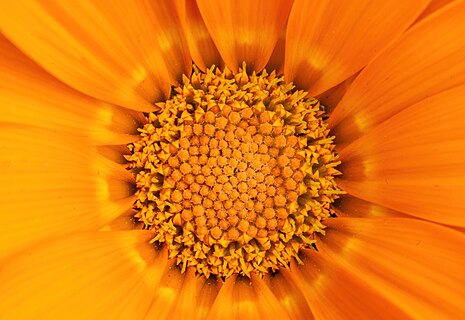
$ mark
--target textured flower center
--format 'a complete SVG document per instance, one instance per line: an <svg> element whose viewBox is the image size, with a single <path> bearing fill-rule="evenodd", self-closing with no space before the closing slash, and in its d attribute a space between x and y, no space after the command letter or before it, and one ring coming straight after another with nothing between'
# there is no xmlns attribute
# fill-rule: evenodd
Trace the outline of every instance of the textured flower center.
<svg viewBox="0 0 465 320"><path fill-rule="evenodd" d="M293 258L300 262L298 251L315 245L315 233L324 233L322 220L330 216L332 203L340 192L333 178L339 173L335 168L338 164L334 150L333 137L329 137L322 117L324 113L316 99L305 99L306 92L297 91L274 73L246 74L245 64L238 74L232 74L227 68L222 71L213 67L204 74L195 69L190 79L185 76L183 85L175 88L171 99L157 105L161 110L147 115L148 122L140 131L142 139L130 145L129 167L136 174L137 198L134 207L137 211L136 218L144 224L144 228L155 231L153 241L167 244L171 258L175 258L183 271L188 267L194 267L199 275L228 277L236 273L249 276L253 271L261 276L280 267L288 267Z"/></svg>

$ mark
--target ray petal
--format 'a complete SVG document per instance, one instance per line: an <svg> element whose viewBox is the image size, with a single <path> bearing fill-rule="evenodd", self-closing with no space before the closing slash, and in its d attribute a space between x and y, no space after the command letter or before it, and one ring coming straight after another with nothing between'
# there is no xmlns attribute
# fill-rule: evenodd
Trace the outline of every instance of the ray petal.
<svg viewBox="0 0 465 320"><path fill-rule="evenodd" d="M371 202L360 199L349 194L345 194L335 201L334 209L338 217L350 217L373 218L381 218L383 219L389 217L406 217L406 215L399 212Z"/></svg>
<svg viewBox="0 0 465 320"><path fill-rule="evenodd" d="M276 70L277 74L282 75L284 72L285 50L287 23L287 21L281 32L278 40L266 66L266 70L272 72L270 71Z"/></svg>
<svg viewBox="0 0 465 320"><path fill-rule="evenodd" d="M190 318L197 319L205 319L206 314L210 308L219 290L219 282L215 281L207 280L204 277L196 278L194 269L188 269L186 273L181 273L180 269L176 267L174 261L170 261L167 268L154 292L154 298L150 307L145 317L148 319L186 319Z"/></svg>
<svg viewBox="0 0 465 320"><path fill-rule="evenodd" d="M1 288L0 297L0 319L60 319L64 318L71 319L142 319L153 297L153 293L158 281L166 266L167 256L166 252L158 252L149 242L152 233L146 231L139 230L135 231L85 233L61 238L52 242L27 250L25 254L4 265L0 273Z"/></svg>
<svg viewBox="0 0 465 320"><path fill-rule="evenodd" d="M335 265L350 278L359 279L368 287L376 291L378 298L389 302L407 314L408 318L429 319L461 319L465 313L463 298L465 294L465 278L463 270L465 235L449 228L428 222L414 219L395 218L379 219L365 219L341 218L327 221L328 229L327 238L323 239L320 252L325 251L324 258L327 262ZM354 292L346 296L347 304L356 299L367 302L371 301L370 297L360 296ZM342 284L333 282L325 285L336 291ZM390 309L380 309L384 313L389 313Z"/></svg>
<svg viewBox="0 0 465 320"><path fill-rule="evenodd" d="M328 90L317 96L316 97L320 102L325 109L325 111L329 116L350 87L354 80L355 80L359 73L356 73L342 82Z"/></svg>
<svg viewBox="0 0 465 320"><path fill-rule="evenodd" d="M429 0L412 2L359 0L355 1L307 0L296 0L290 14L286 38L285 77L288 82L293 81L299 88L308 90L311 96L320 94L348 78L357 72L409 26L426 6Z"/></svg>
<svg viewBox="0 0 465 320"><path fill-rule="evenodd" d="M122 167L103 158L92 148L85 145L82 141L65 139L59 135L35 128L25 128L10 124L0 123L0 214L2 222L0 226L0 259L28 245L36 243L47 237L69 233L81 230L96 230L131 208L133 200L131 186L133 177Z"/></svg>
<svg viewBox="0 0 465 320"><path fill-rule="evenodd" d="M265 277L268 286L279 302L281 307L286 311L290 319L296 320L305 319L310 320L314 318L306 300L303 294L290 277L287 270L284 269L274 275L269 277ZM285 273L288 276L284 276Z"/></svg>
<svg viewBox="0 0 465 320"><path fill-rule="evenodd" d="M202 16L214 42L227 66L233 71L237 71L244 60L251 70L259 71L265 67L273 51L285 24L292 5L292 1L284 0L275 0L271 1L261 0L254 1L242 0L229 0L219 1L197 0L198 5Z"/></svg>
<svg viewBox="0 0 465 320"><path fill-rule="evenodd" d="M317 252L313 250L306 250L299 255L304 265L299 265L295 264L291 265L291 272L283 274L289 281L293 281L304 295L315 319L406 319L405 313L387 300L361 278L354 275L349 268L345 268L338 263L336 258L326 252L329 250L321 250Z"/></svg>
<svg viewBox="0 0 465 320"><path fill-rule="evenodd" d="M192 59L199 68L204 71L212 65L221 66L222 62L221 57L201 16L196 0L181 0L177 2L179 15L181 20Z"/></svg>
<svg viewBox="0 0 465 320"><path fill-rule="evenodd" d="M437 11L441 9L445 6L452 2L456 1L458 0L432 0L426 8L418 18L416 23L432 14Z"/></svg>
<svg viewBox="0 0 465 320"><path fill-rule="evenodd" d="M137 136L137 128L143 121L137 112L100 101L78 92L57 80L24 55L7 40L0 35L0 60L4 63L0 64L0 102L2 109L0 116L0 121L34 126L88 139L91 144L124 144L135 140Z"/></svg>
<svg viewBox="0 0 465 320"><path fill-rule="evenodd" d="M457 1L436 12L409 30L371 63L360 73L332 114L328 122L337 138L339 143L346 144L368 132L374 127L405 108L428 97L448 89L465 84L465 43L462 38L465 33L465 1Z"/></svg>
<svg viewBox="0 0 465 320"><path fill-rule="evenodd" d="M171 84L180 79L182 74L190 72L191 59L187 52L174 5L171 1L150 1L146 0L130 1L119 0L115 1L41 0L7 0L0 3L1 30L11 41L46 70L75 89L105 101L137 110L153 110L153 102L169 94Z"/></svg>
<svg viewBox="0 0 465 320"><path fill-rule="evenodd" d="M338 181L338 185L350 194L365 200L408 214L421 218L458 226L465 226L465 205L462 197L465 186L465 129L464 125L465 111L465 85L441 93L420 102L404 110L373 129L367 134L350 144L340 152L343 175Z"/></svg>
<svg viewBox="0 0 465 320"><path fill-rule="evenodd" d="M209 314L208 319L289 319L289 317L279 303L277 299L266 285L262 279L260 279L252 274L251 278L233 276L227 279L223 285L215 301Z"/></svg>

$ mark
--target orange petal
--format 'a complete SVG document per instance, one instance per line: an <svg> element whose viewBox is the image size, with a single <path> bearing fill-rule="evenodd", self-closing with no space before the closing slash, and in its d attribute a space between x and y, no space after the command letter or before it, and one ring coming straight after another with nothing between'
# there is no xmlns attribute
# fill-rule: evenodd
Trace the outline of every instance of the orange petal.
<svg viewBox="0 0 465 320"><path fill-rule="evenodd" d="M254 275L250 278L233 276L227 279L223 285L211 309L208 319L289 319L286 313L270 290L265 284L263 280L258 278Z"/></svg>
<svg viewBox="0 0 465 320"><path fill-rule="evenodd" d="M64 319L142 319L150 304L158 281L166 266L167 258L166 252L158 252L149 242L151 232L140 230L136 231L86 233L58 239L45 245L39 245L18 258L4 265L0 274L2 289L0 293L0 319Z"/></svg>
<svg viewBox="0 0 465 320"><path fill-rule="evenodd" d="M198 296L196 300L196 319L201 320L206 319L218 294L220 290L222 285L222 281L213 279L206 280L202 280L201 283L201 288ZM200 281L198 278L197 281Z"/></svg>
<svg viewBox="0 0 465 320"><path fill-rule="evenodd" d="M343 174L337 184L350 194L360 198L395 210L422 218L452 225L465 226L465 205L462 196L465 185L465 130L464 126L465 112L465 85L431 97L400 112L345 148L340 153L340 158L343 163L341 167Z"/></svg>
<svg viewBox="0 0 465 320"><path fill-rule="evenodd" d="M0 19L2 23L2 31L11 41L48 71L64 82L81 91L104 101L138 110L153 110L152 102L169 94L171 84L183 74L190 72L191 60L185 48L185 42L180 32L180 24L175 13L174 4L170 1L96 1L59 0L51 1L7 0L0 3Z"/></svg>
<svg viewBox="0 0 465 320"><path fill-rule="evenodd" d="M154 299L145 317L148 319L205 319L206 313L210 309L214 299L219 291L218 282L204 279L204 277L196 278L194 269L190 269L185 273L181 273L180 269L176 267L174 261L170 261L169 267L165 271L159 283L154 291ZM203 286L208 282L208 287Z"/></svg>
<svg viewBox="0 0 465 320"><path fill-rule="evenodd" d="M222 62L221 57L206 27L197 5L196 0L181 0L176 2L181 21L192 58L194 62L201 70L206 71L206 69L213 65L217 66L221 66Z"/></svg>
<svg viewBox="0 0 465 320"><path fill-rule="evenodd" d="M463 233L465 233L465 228L463 227L453 227L453 229Z"/></svg>
<svg viewBox="0 0 465 320"><path fill-rule="evenodd" d="M346 268L337 263L338 255L330 255L326 249L318 251L310 250L306 250L299 255L303 262L303 265L292 264L290 273L284 273L285 277L296 284L304 295L315 319L406 319L405 314L398 308L384 298L377 290L364 280L363 275L359 276L353 273L349 267Z"/></svg>
<svg viewBox="0 0 465 320"><path fill-rule="evenodd" d="M458 0L432 0L426 8L418 18L416 22L417 23L430 15L435 12L452 2L456 1Z"/></svg>
<svg viewBox="0 0 465 320"><path fill-rule="evenodd" d="M339 84L324 92L316 97L324 107L327 114L331 114L331 113L342 98L350 87L353 82L359 73L356 73Z"/></svg>
<svg viewBox="0 0 465 320"><path fill-rule="evenodd" d="M143 226L141 222L135 221L134 216L138 211L132 208L122 213L114 219L99 229L99 231L124 231L138 229L142 229Z"/></svg>
<svg viewBox="0 0 465 320"><path fill-rule="evenodd" d="M128 148L127 145L104 145L102 146L98 146L97 149L100 154L114 162L119 163L124 165L128 163L124 156L126 155L130 155L131 153Z"/></svg>
<svg viewBox="0 0 465 320"><path fill-rule="evenodd" d="M327 237L321 240L320 252L325 262L336 267L339 274L346 273L346 279L356 279L377 292L378 299L388 301L407 314L408 318L429 319L461 319L465 313L463 298L465 294L465 276L463 272L465 235L449 228L424 221L398 218L386 219L362 219L340 218L326 221L328 226ZM345 297L348 304L358 300L371 305L373 298L353 292ZM347 285L347 281L335 282L331 280L325 285L331 293ZM382 308L383 315L391 319L399 319L399 317L388 317L391 308Z"/></svg>
<svg viewBox="0 0 465 320"><path fill-rule="evenodd" d="M220 1L198 0L197 2L202 16L214 42L227 66L233 71L237 71L244 60L252 70L259 71L265 67L274 49L286 21L292 5L292 1L284 0L267 1L263 0L250 1L246 0L226 0Z"/></svg>
<svg viewBox="0 0 465 320"><path fill-rule="evenodd" d="M2 109L0 116L0 121L13 123L24 124L45 128L89 139L89 143L102 144L125 144L136 139L137 128L143 122L138 113L130 110L99 101L76 91L54 78L25 56L16 48L0 35L0 60L4 63L0 64L0 102Z"/></svg>
<svg viewBox="0 0 465 320"><path fill-rule="evenodd" d="M465 32L465 2L459 1L446 7L418 24L408 31L391 46L381 54L361 72L332 114L329 120L329 126L333 128L333 132L337 137L338 142L347 143L368 132L377 125L407 107L421 100L440 92L460 85L465 84L465 43L462 39Z"/></svg>
<svg viewBox="0 0 465 320"><path fill-rule="evenodd" d="M285 50L285 45L286 41L285 41L287 25L286 21L285 25L281 31L280 35L273 51L266 66L267 71L271 72L275 70L281 76L284 72Z"/></svg>
<svg viewBox="0 0 465 320"><path fill-rule="evenodd" d="M409 26L426 6L428 0L401 2L393 0L378 2L368 0L346 1L316 1L296 0L289 17L286 40L286 47L285 76L287 81L293 81L300 88L307 89L312 96L320 94L341 82L357 72Z"/></svg>
<svg viewBox="0 0 465 320"><path fill-rule="evenodd" d="M407 216L399 212L361 199L350 195L346 194L341 196L335 203L333 207L338 217L347 217L376 218L401 217L405 217Z"/></svg>
<svg viewBox="0 0 465 320"><path fill-rule="evenodd" d="M270 289L278 300L280 305L287 313L290 319L306 319L310 320L314 318L306 300L304 296L300 290L290 278L283 275L290 271L283 269L272 276L266 277L264 279Z"/></svg>
<svg viewBox="0 0 465 320"><path fill-rule="evenodd" d="M3 123L0 133L0 214L2 223L0 225L0 259L44 238L82 230L96 230L130 208L133 202L131 187L132 176L122 167L103 158L93 149L78 141L69 141L58 135L35 128L24 128Z"/></svg>

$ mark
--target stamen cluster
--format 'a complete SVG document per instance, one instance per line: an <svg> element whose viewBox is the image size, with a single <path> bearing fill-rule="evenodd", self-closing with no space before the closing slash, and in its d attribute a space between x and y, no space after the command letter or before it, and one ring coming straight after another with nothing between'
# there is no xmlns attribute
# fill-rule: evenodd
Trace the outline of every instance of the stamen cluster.
<svg viewBox="0 0 465 320"><path fill-rule="evenodd" d="M262 275L281 266L287 268L292 258L298 259L299 250L314 245L314 232L324 233L322 220L330 216L330 205L340 192L332 178L339 173L335 168L337 161L332 140L322 118L323 113L317 99L305 99L306 92L297 91L274 73L246 74L245 67L234 75L227 68L222 71L213 67L204 74L195 69L190 79L184 77L183 87L176 87L172 99L158 105L160 111L148 114L148 122L141 130L141 140L129 145L132 154L126 158L136 174L137 187L136 218L144 223L145 228L155 231L154 242L164 243L168 246L171 258L175 258L183 271L188 267L195 267L199 274L227 277L235 273L250 275L251 271Z"/></svg>

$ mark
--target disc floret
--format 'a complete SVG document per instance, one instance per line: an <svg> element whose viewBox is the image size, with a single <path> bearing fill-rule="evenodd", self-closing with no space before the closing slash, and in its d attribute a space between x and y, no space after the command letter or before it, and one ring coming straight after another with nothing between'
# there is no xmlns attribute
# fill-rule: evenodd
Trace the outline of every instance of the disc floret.
<svg viewBox="0 0 465 320"><path fill-rule="evenodd" d="M299 250L315 245L315 233L324 234L323 220L331 215L331 205L341 192L335 184L334 176L340 173L335 168L338 164L333 141L323 119L324 114L317 99L308 99L305 92L296 90L292 84L287 84L273 72L269 74L265 71L248 75L245 66L235 75L228 69L209 68L205 74L195 68L191 78L184 77L182 86L174 88L172 98L158 105L159 111L147 114L147 124L139 130L141 139L128 146L132 154L127 157L129 168L136 173L137 197L134 207L137 211L136 218L156 234L152 241L167 244L170 258L175 258L183 271L188 267L194 267L199 275L228 277L235 273L249 276L253 271L261 276L280 267L288 268L292 258L299 260Z"/></svg>

